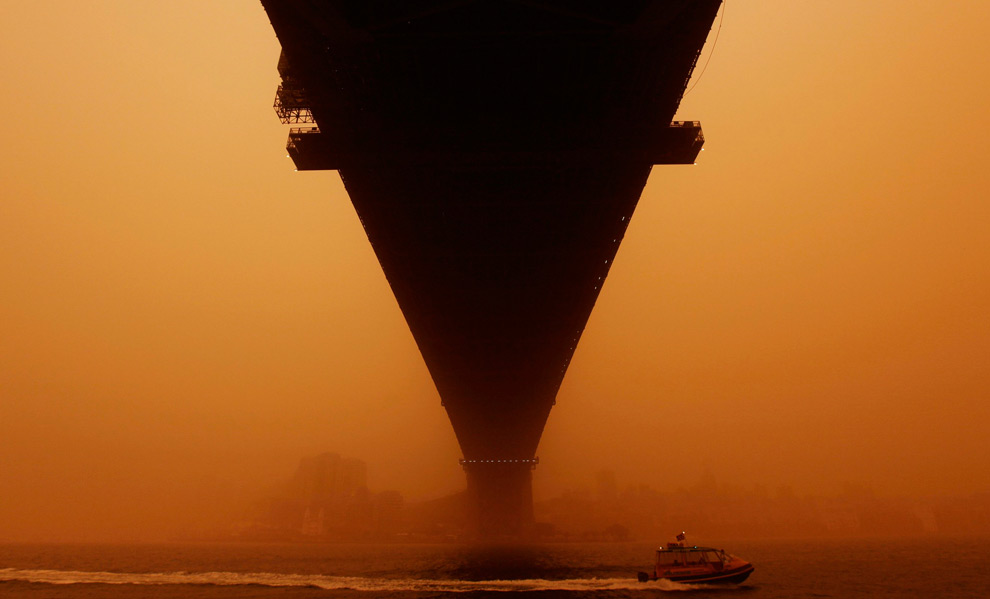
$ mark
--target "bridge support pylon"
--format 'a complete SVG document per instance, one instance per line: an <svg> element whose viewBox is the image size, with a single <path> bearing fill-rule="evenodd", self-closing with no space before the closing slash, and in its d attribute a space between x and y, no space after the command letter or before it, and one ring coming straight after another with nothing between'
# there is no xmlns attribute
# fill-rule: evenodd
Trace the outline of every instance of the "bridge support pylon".
<svg viewBox="0 0 990 599"><path fill-rule="evenodd" d="M465 459L460 461L466 473L469 522L472 534L480 539L517 538L529 536L532 532L534 523L532 472L539 459L471 460Z"/></svg>

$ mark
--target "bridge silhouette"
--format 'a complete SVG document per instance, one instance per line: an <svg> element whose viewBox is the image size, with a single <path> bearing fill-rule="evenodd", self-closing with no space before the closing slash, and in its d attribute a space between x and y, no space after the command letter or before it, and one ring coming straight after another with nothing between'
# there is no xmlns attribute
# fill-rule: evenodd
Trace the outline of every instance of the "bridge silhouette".
<svg viewBox="0 0 990 599"><path fill-rule="evenodd" d="M338 170L437 388L460 445L476 532L488 536L522 534L532 525L532 475L539 441L563 378L654 164L693 164L704 142L699 122L671 122L722 0L632 0L609 2L561 0L261 0L283 49L277 65L282 79L276 95L275 112L291 127L287 148L298 170Z"/></svg>

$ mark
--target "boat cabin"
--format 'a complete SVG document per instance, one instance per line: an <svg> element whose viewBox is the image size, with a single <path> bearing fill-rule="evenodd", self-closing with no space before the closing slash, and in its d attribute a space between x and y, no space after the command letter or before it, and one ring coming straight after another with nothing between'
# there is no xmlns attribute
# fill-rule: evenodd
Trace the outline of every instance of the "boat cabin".
<svg viewBox="0 0 990 599"><path fill-rule="evenodd" d="M656 555L656 571L667 570L672 568L695 567L711 567L718 572L733 558L723 550L705 547L684 547L672 544L671 546L657 550Z"/></svg>

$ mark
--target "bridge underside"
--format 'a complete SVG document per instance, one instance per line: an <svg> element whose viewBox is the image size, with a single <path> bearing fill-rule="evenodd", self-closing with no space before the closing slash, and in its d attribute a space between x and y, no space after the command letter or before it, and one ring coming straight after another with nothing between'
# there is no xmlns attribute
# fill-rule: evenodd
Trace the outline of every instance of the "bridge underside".
<svg viewBox="0 0 990 599"><path fill-rule="evenodd" d="M316 124L291 131L288 149L299 169L338 169L438 389L461 446L480 531L493 534L521 531L532 519L531 467L542 431L564 375L653 165L692 163L703 143L699 124L671 122L721 0L645 0L614 3L490 0L398 2L364 1L262 0L284 49L279 66L283 79L275 106L285 122Z"/></svg>
<svg viewBox="0 0 990 599"><path fill-rule="evenodd" d="M512 168L497 164L473 169L450 169L443 166L376 169L341 169L341 174L390 284L435 381L466 459L532 459L554 398L649 173L650 164L603 167Z"/></svg>

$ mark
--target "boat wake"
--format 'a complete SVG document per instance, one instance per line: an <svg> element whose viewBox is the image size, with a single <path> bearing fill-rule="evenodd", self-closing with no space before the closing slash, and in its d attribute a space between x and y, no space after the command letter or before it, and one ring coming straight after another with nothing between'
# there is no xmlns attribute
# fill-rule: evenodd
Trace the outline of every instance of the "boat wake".
<svg viewBox="0 0 990 599"><path fill-rule="evenodd" d="M379 592L475 592L582 591L637 590L683 591L706 588L705 585L682 584L663 580L652 582L647 586L631 578L549 580L545 579L472 581L457 580L403 578L394 579L300 574L219 572L192 573L188 572L135 573L46 570L7 569L0 569L0 582L14 581L60 585L83 584L140 585L185 585L299 587L322 589Z"/></svg>

